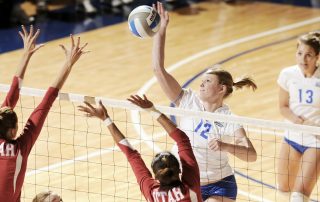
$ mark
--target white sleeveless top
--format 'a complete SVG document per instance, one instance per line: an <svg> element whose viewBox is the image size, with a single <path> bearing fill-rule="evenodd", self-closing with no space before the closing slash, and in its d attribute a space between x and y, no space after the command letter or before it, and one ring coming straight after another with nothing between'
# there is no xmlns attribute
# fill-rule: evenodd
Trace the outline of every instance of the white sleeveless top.
<svg viewBox="0 0 320 202"><path fill-rule="evenodd" d="M295 65L295 66L288 67L282 70L279 76L278 81L278 85L283 89L289 93L289 107L292 111L292 112L298 116L304 117L305 120L303 124L306 125L316 126L320 126L320 68L317 69L312 77L306 78L303 73L299 66ZM315 147L320 148L320 142L315 135L306 133L302 133L291 131L285 131L285 137L290 140L295 142L301 145L309 147Z"/></svg>
<svg viewBox="0 0 320 202"><path fill-rule="evenodd" d="M225 142L229 143L234 140L234 132L242 127L240 124L226 123L216 121L214 122L203 119L192 118L186 117L181 117L178 123L180 129L184 131L188 136L190 140L196 158L199 166L200 172L200 180L202 184L218 181L228 176L233 175L233 171L228 162L228 156L227 152L213 151L208 148L208 142L213 138L218 138ZM180 103L179 108L188 109L198 111L205 111L204 107L200 99L196 93L190 89L186 90L184 88L184 93L181 99ZM231 115L231 111L227 105L223 105L223 106L217 109L214 113L218 113ZM175 146L171 152L176 153L177 149Z"/></svg>

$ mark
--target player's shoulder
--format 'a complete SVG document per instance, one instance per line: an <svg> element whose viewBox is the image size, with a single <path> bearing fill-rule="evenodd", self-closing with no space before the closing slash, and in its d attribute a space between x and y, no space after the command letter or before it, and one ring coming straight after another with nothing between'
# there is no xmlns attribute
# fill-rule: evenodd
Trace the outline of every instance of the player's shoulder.
<svg viewBox="0 0 320 202"><path fill-rule="evenodd" d="M187 102L191 102L195 100L199 100L197 93L193 90L189 88L187 89L183 89L183 93L182 97L180 101L180 103L183 102L181 103Z"/></svg>
<svg viewBox="0 0 320 202"><path fill-rule="evenodd" d="M292 66L286 67L282 69L281 73L284 73L297 74L299 73L299 69L298 65L294 65Z"/></svg>

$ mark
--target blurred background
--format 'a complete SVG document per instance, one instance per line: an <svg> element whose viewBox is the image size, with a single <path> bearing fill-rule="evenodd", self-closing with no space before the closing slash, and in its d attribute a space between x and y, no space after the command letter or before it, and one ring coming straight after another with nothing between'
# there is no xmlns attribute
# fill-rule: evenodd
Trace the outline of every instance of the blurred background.
<svg viewBox="0 0 320 202"><path fill-rule="evenodd" d="M152 0L0 0L0 53L15 50L21 47L20 38L15 36L20 24L27 25L34 24L43 31L39 43L40 43L64 37L72 33L79 33L125 21L132 9L140 5L151 5L156 1ZM320 0L271 0L267 1L282 4L291 4L296 6L315 7L320 7ZM173 10L183 7L187 7L204 0L165 0L167 10ZM236 6L245 3L254 2L254 0L210 0L210 2L217 3L225 3L231 6Z"/></svg>

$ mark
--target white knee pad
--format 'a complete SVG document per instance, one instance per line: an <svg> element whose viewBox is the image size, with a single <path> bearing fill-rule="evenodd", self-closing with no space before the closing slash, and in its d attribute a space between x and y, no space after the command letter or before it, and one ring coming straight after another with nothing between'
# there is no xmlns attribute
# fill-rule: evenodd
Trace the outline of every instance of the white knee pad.
<svg viewBox="0 0 320 202"><path fill-rule="evenodd" d="M309 198L303 194L299 192L292 192L290 198L290 202L309 202Z"/></svg>

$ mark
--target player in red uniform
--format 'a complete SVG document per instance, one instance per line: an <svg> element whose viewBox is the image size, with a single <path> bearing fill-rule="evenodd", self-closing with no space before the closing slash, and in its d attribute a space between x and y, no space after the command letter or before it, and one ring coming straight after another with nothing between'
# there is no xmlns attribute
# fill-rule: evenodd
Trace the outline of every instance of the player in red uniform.
<svg viewBox="0 0 320 202"><path fill-rule="evenodd" d="M181 173L179 163L175 156L169 152L159 152L154 158L151 166L155 177L154 179L141 157L138 151L134 149L112 121L109 116L106 109L100 101L99 106L95 108L87 102L85 102L86 106L79 106L79 110L87 113L88 117L96 117L104 121L118 146L126 156L130 164L137 179L137 181L144 196L148 202L186 201L191 202L197 201L198 202L202 201L200 189L200 179L198 165L194 156L189 139L183 131L179 130L173 122L154 108L152 101L151 103L144 95L144 99L136 95L127 100L131 101L134 104L150 112L177 143L182 166L182 174L180 179L179 174Z"/></svg>
<svg viewBox="0 0 320 202"><path fill-rule="evenodd" d="M0 109L0 202L15 202L20 201L21 190L23 183L27 166L27 162L28 156L33 146L41 131L44 122L50 109L72 68L75 63L85 51L83 50L87 44L81 47L80 46L80 38L75 42L73 37L71 34L71 48L67 49L62 45L60 45L64 51L66 56L65 62L57 78L49 88L46 93L42 101L33 112L29 118L21 134L22 135L17 135L18 127L18 119L16 114L13 109L19 97L19 78L23 77L26 66L30 57L26 57L21 68L18 68L18 73L15 78L5 101ZM35 46L36 39L39 34L39 30L34 34L31 26L29 34L23 26L23 32L20 32L21 37L23 38L26 52L28 56L30 56L43 45Z"/></svg>

